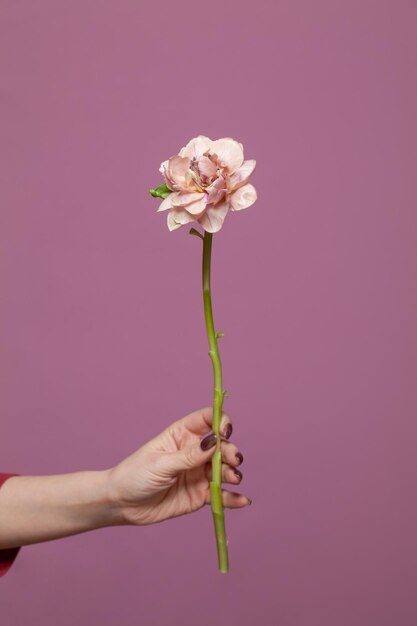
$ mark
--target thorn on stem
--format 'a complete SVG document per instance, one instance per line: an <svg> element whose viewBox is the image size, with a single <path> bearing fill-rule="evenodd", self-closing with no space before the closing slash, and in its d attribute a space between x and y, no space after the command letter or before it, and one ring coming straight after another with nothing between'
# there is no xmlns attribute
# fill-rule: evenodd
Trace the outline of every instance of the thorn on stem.
<svg viewBox="0 0 417 626"><path fill-rule="evenodd" d="M217 332L216 334L216 338L220 338L224 337L224 334L226 333L222 332Z"/></svg>

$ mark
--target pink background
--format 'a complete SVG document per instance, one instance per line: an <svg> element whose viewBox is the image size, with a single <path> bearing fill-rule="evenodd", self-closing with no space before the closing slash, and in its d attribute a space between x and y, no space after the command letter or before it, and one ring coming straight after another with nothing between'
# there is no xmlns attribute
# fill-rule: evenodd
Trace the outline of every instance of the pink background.
<svg viewBox="0 0 417 626"><path fill-rule="evenodd" d="M113 528L23 548L12 570L0 582L1 625L208 626L217 623L244 626L413 626L417 623L416 388L417 361L416 234L416 2L410 1L328 1L190 2L3 0L0 7L1 397L0 471L45 474L111 467L173 421L211 402L212 374L204 325L201 286L201 241L188 235L188 226L171 234L147 189L160 183L159 165L195 135L232 136L244 144L246 157L258 159L254 179L259 201L245 212L228 214L223 229L214 236L212 272L215 324L226 336L221 342L225 388L231 393L224 406L236 424L233 438L244 454L242 492L254 498L252 508L227 512L231 572L223 577L217 569L210 509L146 528Z"/></svg>

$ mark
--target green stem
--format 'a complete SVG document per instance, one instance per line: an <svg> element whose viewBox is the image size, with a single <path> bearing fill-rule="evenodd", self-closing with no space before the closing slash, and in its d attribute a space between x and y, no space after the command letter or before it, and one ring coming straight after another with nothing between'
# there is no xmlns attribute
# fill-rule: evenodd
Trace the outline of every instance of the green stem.
<svg viewBox="0 0 417 626"><path fill-rule="evenodd" d="M222 498L221 479L222 461L220 445L220 424L224 394L222 387L222 367L217 342L217 338L214 327L211 298L210 279L210 271L212 240L212 233L205 231L203 243L203 263L202 267L203 281L203 289L205 320L210 349L209 354L213 364L214 380L213 423L213 431L217 436L216 449L212 458L212 479L210 483L211 505L217 546L219 570L223 573L227 573L229 569L227 543Z"/></svg>

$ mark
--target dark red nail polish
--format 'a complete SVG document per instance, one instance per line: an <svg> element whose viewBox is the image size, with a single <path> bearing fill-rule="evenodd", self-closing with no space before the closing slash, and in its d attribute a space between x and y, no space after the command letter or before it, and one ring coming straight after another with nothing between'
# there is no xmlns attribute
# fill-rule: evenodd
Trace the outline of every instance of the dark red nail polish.
<svg viewBox="0 0 417 626"><path fill-rule="evenodd" d="M232 433L233 429L233 427L231 423L229 422L226 427L225 429L225 433L224 435L226 439L229 439Z"/></svg>
<svg viewBox="0 0 417 626"><path fill-rule="evenodd" d="M240 479L238 480L242 480L243 476L241 472L238 469L234 468L234 471L235 475Z"/></svg>
<svg viewBox="0 0 417 626"><path fill-rule="evenodd" d="M238 466L239 465L243 462L243 455L239 452L237 453L236 454L236 458L238 462Z"/></svg>
<svg viewBox="0 0 417 626"><path fill-rule="evenodd" d="M200 446L203 451L206 451L216 445L216 437L215 433L210 433L200 441Z"/></svg>

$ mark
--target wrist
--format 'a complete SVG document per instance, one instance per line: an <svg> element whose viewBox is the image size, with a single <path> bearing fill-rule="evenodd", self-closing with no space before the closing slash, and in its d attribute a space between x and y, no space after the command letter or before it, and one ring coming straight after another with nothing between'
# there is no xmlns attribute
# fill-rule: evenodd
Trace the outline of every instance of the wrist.
<svg viewBox="0 0 417 626"><path fill-rule="evenodd" d="M106 489L107 496L108 510L112 512L110 516L117 520L116 524L123 525L129 524L125 511L125 507L123 506L118 487L117 466L105 471Z"/></svg>
<svg viewBox="0 0 417 626"><path fill-rule="evenodd" d="M91 521L96 528L123 525L127 523L123 512L123 508L120 503L113 487L112 473L111 469L94 472L88 472L92 475L90 477L92 488L92 497L89 504L91 515Z"/></svg>
<svg viewBox="0 0 417 626"><path fill-rule="evenodd" d="M137 525L137 516L132 515L132 504L126 502L125 495L126 489L121 487L124 485L125 481L123 477L123 471L121 467L116 466L106 471L107 496L108 510L112 512L110 517L116 520L113 524L124 525Z"/></svg>

